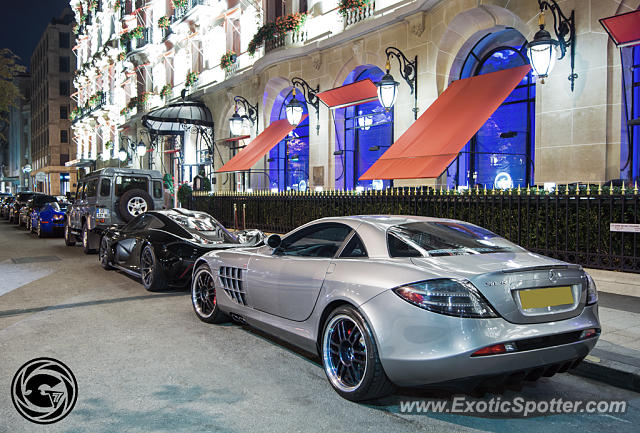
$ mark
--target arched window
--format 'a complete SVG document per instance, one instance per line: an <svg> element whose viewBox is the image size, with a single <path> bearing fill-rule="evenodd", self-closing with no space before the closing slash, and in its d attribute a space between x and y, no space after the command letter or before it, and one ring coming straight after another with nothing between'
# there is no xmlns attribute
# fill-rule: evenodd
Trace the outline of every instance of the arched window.
<svg viewBox="0 0 640 433"><path fill-rule="evenodd" d="M336 110L335 114L336 126L336 139L335 184L337 189L353 190L360 187L366 189L381 189L390 186L390 180L359 181L358 179L391 145L393 141L393 109L386 112L377 99L373 101L358 105ZM349 75L343 84L344 85L370 78L374 83L380 80L385 73L379 68L371 65L366 65L356 68Z"/></svg>
<svg viewBox="0 0 640 433"><path fill-rule="evenodd" d="M501 105L466 145L456 159L447 169L447 182L450 187L480 185L488 188L497 187L524 187L533 184L534 169L535 95L535 78L530 71ZM525 53L526 39L514 29L506 29L495 33L491 33L482 38L469 53L462 67L460 79L520 66L529 63Z"/></svg>
<svg viewBox="0 0 640 433"><path fill-rule="evenodd" d="M309 176L309 118L307 117L302 123L269 152L268 161L270 189L277 188L281 191L286 190L298 190L303 191L307 189ZM277 97L271 113L271 122L282 119L286 119L285 107L293 98L292 88L290 87L281 92ZM303 95L298 91L294 97L303 104L303 114L308 114L307 106Z"/></svg>

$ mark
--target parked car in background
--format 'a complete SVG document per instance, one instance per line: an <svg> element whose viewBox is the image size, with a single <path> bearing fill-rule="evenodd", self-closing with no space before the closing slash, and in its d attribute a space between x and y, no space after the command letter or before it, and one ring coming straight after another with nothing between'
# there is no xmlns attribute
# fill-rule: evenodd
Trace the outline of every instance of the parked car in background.
<svg viewBox="0 0 640 433"><path fill-rule="evenodd" d="M42 206L47 202L56 201L55 197L41 193L37 193L32 196L20 210L19 215L19 226L25 226L27 230L31 230L31 215L34 210Z"/></svg>
<svg viewBox="0 0 640 433"><path fill-rule="evenodd" d="M597 309L598 296L593 280L581 267L534 254L478 226L461 221L413 216L357 216L318 219L282 237L274 234L267 239L268 246L212 251L196 261L192 283L192 304L198 319L210 323L220 323L233 317L320 356L329 382L340 395L352 401L367 400L389 394L395 386L442 386L442 382L464 384L471 388L479 385L533 380L575 367L595 346L601 330Z"/></svg>
<svg viewBox="0 0 640 433"><path fill-rule="evenodd" d="M159 171L151 170L116 168L107 168L90 173L84 178L78 181L77 189L74 201L68 209L65 224L64 234L66 245L73 246L77 241L81 241L85 254L95 252L99 246L103 232L108 228L115 225L119 226L129 222L137 216L150 210L163 209L163 189L162 176Z"/></svg>
<svg viewBox="0 0 640 433"><path fill-rule="evenodd" d="M139 278L146 289L150 291L162 289L168 286L185 286L189 284L193 265L198 258L209 251L247 246L264 245L264 234L258 230L247 230L232 234L208 213L180 209L150 211L136 217L123 227L114 226L106 231L101 240L99 251L99 260L105 269L117 268Z"/></svg>
<svg viewBox="0 0 640 433"><path fill-rule="evenodd" d="M49 196L32 198L32 209L28 226L31 232L36 234L40 238L47 236L58 236L63 234L64 230L64 221L66 213L66 203L61 206L57 197Z"/></svg>
<svg viewBox="0 0 640 433"><path fill-rule="evenodd" d="M8 212L8 218L10 223L17 224L19 223L19 217L21 208L26 205L27 201L35 195L40 193L29 191L21 192L17 194L15 199L9 207Z"/></svg>
<svg viewBox="0 0 640 433"><path fill-rule="evenodd" d="M16 200L14 196L9 196L4 198L0 201L0 217L7 219L9 218L9 208L12 202Z"/></svg>

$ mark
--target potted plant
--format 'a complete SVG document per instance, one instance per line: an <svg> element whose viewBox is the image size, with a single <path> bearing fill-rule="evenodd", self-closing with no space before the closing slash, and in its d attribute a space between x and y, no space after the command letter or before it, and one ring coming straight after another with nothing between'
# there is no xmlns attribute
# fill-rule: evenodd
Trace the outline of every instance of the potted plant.
<svg viewBox="0 0 640 433"><path fill-rule="evenodd" d="M131 108L128 107L130 106L126 106L120 111L120 115L125 116L129 115Z"/></svg>
<svg viewBox="0 0 640 433"><path fill-rule="evenodd" d="M113 9L116 13L121 8L122 4L121 0L116 0L113 5Z"/></svg>
<svg viewBox="0 0 640 433"><path fill-rule="evenodd" d="M302 30L308 16L306 13L297 13L277 18L275 22L267 23L258 29L258 30L249 43L247 51L252 57L254 55L256 50L266 42L274 40L277 37L291 36L295 32L299 32Z"/></svg>
<svg viewBox="0 0 640 433"><path fill-rule="evenodd" d="M188 71L185 81L185 87L189 87L194 86L198 78L198 75L194 72L190 71L189 73Z"/></svg>
<svg viewBox="0 0 640 433"><path fill-rule="evenodd" d="M168 97L171 93L172 89L172 86L169 84L165 84L162 88L160 92L160 96L163 98L164 98Z"/></svg>
<svg viewBox="0 0 640 433"><path fill-rule="evenodd" d="M222 55L220 62L220 67L226 71L227 71L228 73L232 66L236 63L237 59L237 54L233 51L229 51Z"/></svg>
<svg viewBox="0 0 640 433"><path fill-rule="evenodd" d="M340 0L338 7L338 12L344 17L346 17L350 11L357 10L362 10L371 3L371 0Z"/></svg>
<svg viewBox="0 0 640 433"><path fill-rule="evenodd" d="M166 29L169 28L170 24L170 20L168 16L164 16L158 19L158 27L162 29Z"/></svg>
<svg viewBox="0 0 640 433"><path fill-rule="evenodd" d="M143 37L145 28L144 26L139 25L133 29L129 34L131 38L139 39Z"/></svg>
<svg viewBox="0 0 640 433"><path fill-rule="evenodd" d="M187 6L188 0L172 0L173 7L177 9L179 8L183 8Z"/></svg>

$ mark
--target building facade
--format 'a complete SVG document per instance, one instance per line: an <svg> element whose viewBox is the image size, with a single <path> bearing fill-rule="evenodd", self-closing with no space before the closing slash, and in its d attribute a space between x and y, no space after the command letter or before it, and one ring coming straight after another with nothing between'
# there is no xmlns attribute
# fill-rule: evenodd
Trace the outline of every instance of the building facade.
<svg viewBox="0 0 640 433"><path fill-rule="evenodd" d="M73 12L67 7L60 16L51 20L36 47L30 61L30 68L32 76L31 123L31 132L32 138L31 147L32 169L31 174L34 190L56 195L64 194L70 190L76 181L76 172L64 166L70 159L70 149L76 149L73 145L69 117L76 105L70 98L75 64L72 50L74 18Z"/></svg>
<svg viewBox="0 0 640 433"><path fill-rule="evenodd" d="M5 135L7 140L0 163L2 167L0 191L14 193L24 190L29 190L31 186L29 172L31 160L30 155L31 131L31 110L30 106L31 98L31 76L27 73L19 73L14 79L14 83L19 89L20 97L9 111L9 123Z"/></svg>
<svg viewBox="0 0 640 433"><path fill-rule="evenodd" d="M187 183L202 169L214 179L212 188L218 191L386 188L390 186L435 185L453 187L560 184L575 182L602 183L620 179L633 183L640 174L637 126L629 126L640 106L633 74L623 83L621 60L636 66L634 48L618 51L597 19L638 9L640 0L565 0L560 5L565 15L575 12L575 67L572 72L568 53L544 81L529 73L468 143L438 179L359 181L360 177L453 81L530 63L525 48L538 29L539 6L536 0L378 0L374 1L302 0L285 1L151 0L93 1L71 0L79 26L75 50L79 72L74 82L80 115L75 121L76 159L105 164L157 168ZM320 92L367 79L377 83L385 74L386 48L397 47L409 60L417 59L417 84L415 93L400 75L398 60L390 58L390 71L399 83L397 102L391 111L384 110L376 100L334 110L308 103L302 91L293 92L292 79L298 77ZM214 146L203 146L199 131L187 128L177 136L152 136L141 123L142 116L155 108L180 101L183 93L186 99L203 101L214 115ZM219 168L273 122L286 117L286 106L294 97L300 101L308 117L246 173L216 173ZM233 114L250 115L235 96L243 97L258 113L254 121L245 120L239 140L230 136L229 120ZM547 27L553 35L552 17L547 14ZM569 75L577 74L572 91Z"/></svg>

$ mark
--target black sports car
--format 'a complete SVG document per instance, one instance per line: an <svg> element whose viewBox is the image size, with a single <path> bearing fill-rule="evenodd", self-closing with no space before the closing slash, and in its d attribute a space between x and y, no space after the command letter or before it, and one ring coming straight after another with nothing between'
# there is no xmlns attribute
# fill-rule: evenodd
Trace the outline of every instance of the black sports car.
<svg viewBox="0 0 640 433"><path fill-rule="evenodd" d="M192 265L202 255L212 250L238 247L261 246L264 242L265 235L260 230L246 230L232 234L208 213L179 209L157 211L149 211L136 217L123 227L110 227L102 237L99 250L99 259L104 269L118 269L140 278L142 283L147 290L154 291L170 286L185 286L190 282Z"/></svg>

